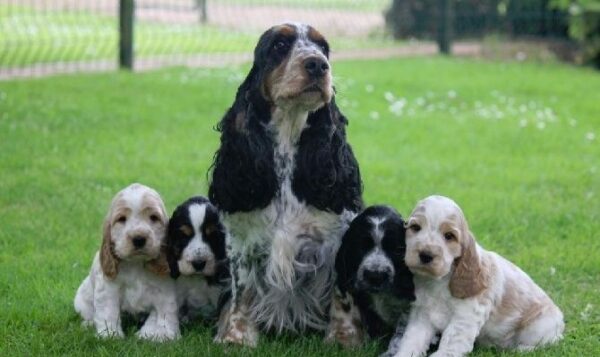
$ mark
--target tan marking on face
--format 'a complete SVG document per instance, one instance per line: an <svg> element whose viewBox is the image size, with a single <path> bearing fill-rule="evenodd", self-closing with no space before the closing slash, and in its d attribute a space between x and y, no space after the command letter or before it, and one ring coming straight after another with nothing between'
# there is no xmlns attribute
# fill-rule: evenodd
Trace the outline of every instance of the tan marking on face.
<svg viewBox="0 0 600 357"><path fill-rule="evenodd" d="M182 225L179 229L183 234L187 236L191 236L193 235L193 231L192 227L191 227L187 225Z"/></svg>
<svg viewBox="0 0 600 357"><path fill-rule="evenodd" d="M291 37L296 35L296 29L294 26L287 24L281 24L283 25L274 26L273 31L278 33L282 35Z"/></svg>
<svg viewBox="0 0 600 357"><path fill-rule="evenodd" d="M263 96L266 100L270 102L274 102L279 95L279 90L275 89L281 87L282 83L284 79L289 60L289 55L266 77L262 87Z"/></svg>
<svg viewBox="0 0 600 357"><path fill-rule="evenodd" d="M326 41L325 40L324 36L318 31L312 27L310 27L308 32L308 36L312 41L317 43L322 42Z"/></svg>
<svg viewBox="0 0 600 357"><path fill-rule="evenodd" d="M156 215L159 217L160 223L165 224L166 222L166 213L163 205L161 199L152 192L149 191L144 194L142 198L142 211L146 213L148 216L152 215Z"/></svg>
<svg viewBox="0 0 600 357"><path fill-rule="evenodd" d="M207 236L208 236L217 231L217 226L213 224L208 224L204 229L204 235Z"/></svg>

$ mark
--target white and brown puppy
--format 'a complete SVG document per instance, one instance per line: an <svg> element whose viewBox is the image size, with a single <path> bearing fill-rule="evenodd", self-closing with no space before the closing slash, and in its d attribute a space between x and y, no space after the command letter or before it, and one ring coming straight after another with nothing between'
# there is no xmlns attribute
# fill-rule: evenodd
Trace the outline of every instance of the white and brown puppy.
<svg viewBox="0 0 600 357"><path fill-rule="evenodd" d="M169 222L166 250L167 259L172 277L177 280L176 285L178 303L181 321L189 321L199 316L208 319L216 318L218 313L219 299L229 281L228 263L225 250L226 238L226 231L220 219L218 211L205 197L197 196L185 201L176 208Z"/></svg>
<svg viewBox="0 0 600 357"><path fill-rule="evenodd" d="M437 332L441 332L442 336L435 356L461 356L471 352L476 341L483 345L526 351L559 341L562 337L564 327L563 314L546 293L522 270L496 253L485 250L475 242L462 211L454 201L442 196L431 196L418 203L408 220L406 239L407 248L405 262L414 275L416 298L405 334L389 347L395 350L395 356L423 356Z"/></svg>
<svg viewBox="0 0 600 357"><path fill-rule="evenodd" d="M95 256L89 276L84 279L77 292L74 303L75 309L82 317L85 325L94 326L98 335L102 337L122 337L121 313L126 312L134 314L149 314L144 324L137 334L140 338L160 341L176 339L180 336L174 281L168 276L166 261L160 250L166 235L167 219L166 212L162 199L156 191L146 186L135 183L122 190L114 197L103 227L103 239L101 249Z"/></svg>

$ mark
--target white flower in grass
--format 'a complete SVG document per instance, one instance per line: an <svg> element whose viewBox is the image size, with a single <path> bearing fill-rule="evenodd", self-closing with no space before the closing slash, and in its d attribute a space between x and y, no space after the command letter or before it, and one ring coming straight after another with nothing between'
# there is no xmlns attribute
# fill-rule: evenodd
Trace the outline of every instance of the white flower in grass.
<svg viewBox="0 0 600 357"><path fill-rule="evenodd" d="M551 266L553 267L550 267L550 275L553 275L551 276L555 275L556 271L555 267Z"/></svg>
<svg viewBox="0 0 600 357"><path fill-rule="evenodd" d="M523 113L527 112L527 106L526 106L522 104L522 105L519 106L519 110L522 114Z"/></svg>
<svg viewBox="0 0 600 357"><path fill-rule="evenodd" d="M577 125L577 121L575 119L571 118L569 120L569 125L573 127Z"/></svg>
<svg viewBox="0 0 600 357"><path fill-rule="evenodd" d="M376 111L371 111L369 115L372 120L379 120L380 116L378 112Z"/></svg>
<svg viewBox="0 0 600 357"><path fill-rule="evenodd" d="M425 98L419 97L415 100L415 103L419 106L424 106L426 102Z"/></svg>
<svg viewBox="0 0 600 357"><path fill-rule="evenodd" d="M589 319L591 313L593 308L593 305L588 303L582 312L580 313L581 319L585 321Z"/></svg>
<svg viewBox="0 0 600 357"><path fill-rule="evenodd" d="M371 84L367 84L365 87L366 92L371 93L374 91L374 86Z"/></svg>
<svg viewBox="0 0 600 357"><path fill-rule="evenodd" d="M521 119L519 122L519 126L522 128L526 127L528 124L528 123L527 119Z"/></svg>
<svg viewBox="0 0 600 357"><path fill-rule="evenodd" d="M396 115L401 115L406 104L406 100L403 98L400 99L392 103L389 107L389 111Z"/></svg>
<svg viewBox="0 0 600 357"><path fill-rule="evenodd" d="M539 121L536 125L536 127L540 130L544 130L546 126L546 123L542 121Z"/></svg>
<svg viewBox="0 0 600 357"><path fill-rule="evenodd" d="M388 102L392 103L395 99L394 94L388 91L384 93L384 97Z"/></svg>
<svg viewBox="0 0 600 357"><path fill-rule="evenodd" d="M589 141L591 141L595 140L596 134L592 132L589 132L585 134L585 138Z"/></svg>
<svg viewBox="0 0 600 357"><path fill-rule="evenodd" d="M449 90L447 94L448 98L453 99L457 97L457 95L456 91L452 90Z"/></svg>

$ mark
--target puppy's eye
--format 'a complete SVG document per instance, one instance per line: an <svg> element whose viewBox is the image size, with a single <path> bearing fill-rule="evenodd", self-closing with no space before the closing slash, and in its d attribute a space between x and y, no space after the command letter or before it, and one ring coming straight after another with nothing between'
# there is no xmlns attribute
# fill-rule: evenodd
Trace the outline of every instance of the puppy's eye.
<svg viewBox="0 0 600 357"><path fill-rule="evenodd" d="M116 222L121 223L125 223L127 219L126 216L119 216L116 220Z"/></svg>
<svg viewBox="0 0 600 357"><path fill-rule="evenodd" d="M448 232L444 234L444 237L446 241L451 241L456 239L456 237L452 232Z"/></svg>
<svg viewBox="0 0 600 357"><path fill-rule="evenodd" d="M417 224L414 223L409 226L409 230L412 230L414 232L419 232L421 230L421 226Z"/></svg>
<svg viewBox="0 0 600 357"><path fill-rule="evenodd" d="M288 43L284 41L278 41L274 44L273 48L277 51L281 53L287 51L288 47Z"/></svg>
<svg viewBox="0 0 600 357"><path fill-rule="evenodd" d="M154 214L153 214L149 217L151 221L151 222L156 223L160 221L160 217L158 215Z"/></svg>

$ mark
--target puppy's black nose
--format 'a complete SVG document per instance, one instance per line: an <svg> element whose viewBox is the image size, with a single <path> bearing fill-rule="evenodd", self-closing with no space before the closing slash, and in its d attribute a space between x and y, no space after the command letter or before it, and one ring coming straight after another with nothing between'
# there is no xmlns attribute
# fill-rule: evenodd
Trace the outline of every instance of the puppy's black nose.
<svg viewBox="0 0 600 357"><path fill-rule="evenodd" d="M144 247L144 246L146 243L146 237L141 236L137 236L132 239L133 246L138 249Z"/></svg>
<svg viewBox="0 0 600 357"><path fill-rule="evenodd" d="M426 264L430 263L433 259L433 256L428 252L421 252L420 251L419 256L421 263Z"/></svg>
<svg viewBox="0 0 600 357"><path fill-rule="evenodd" d="M206 265L206 261L204 260L196 260L191 262L192 265L196 271L202 271Z"/></svg>
<svg viewBox="0 0 600 357"><path fill-rule="evenodd" d="M375 271L365 270L364 273L364 278L368 283L370 286L375 287L380 286L388 281L389 277L389 273L386 271Z"/></svg>
<svg viewBox="0 0 600 357"><path fill-rule="evenodd" d="M305 60L304 65L306 71L309 76L313 78L320 78L324 76L327 72L329 68L328 62L319 57L311 57Z"/></svg>

